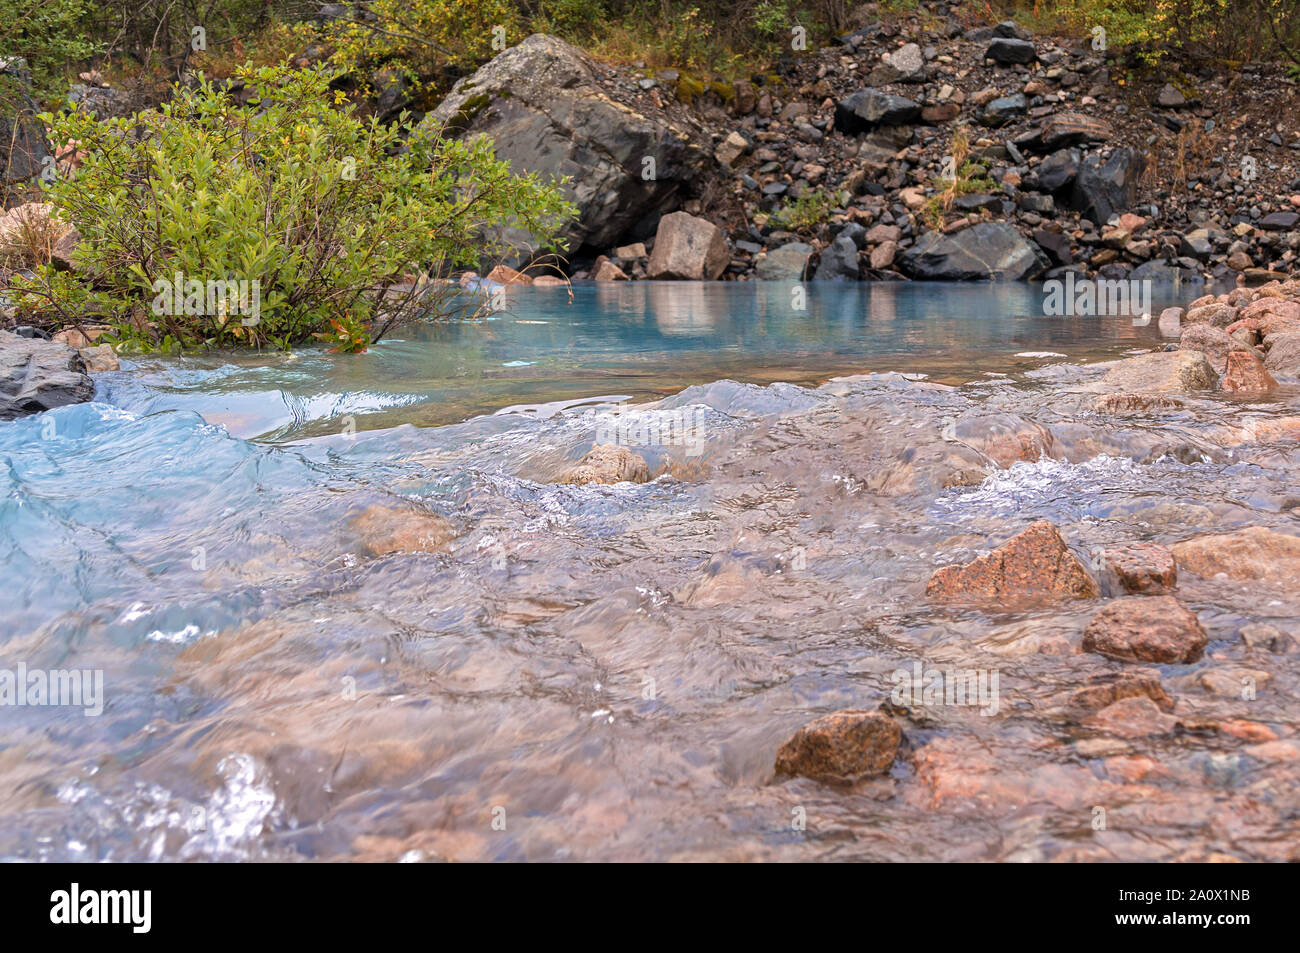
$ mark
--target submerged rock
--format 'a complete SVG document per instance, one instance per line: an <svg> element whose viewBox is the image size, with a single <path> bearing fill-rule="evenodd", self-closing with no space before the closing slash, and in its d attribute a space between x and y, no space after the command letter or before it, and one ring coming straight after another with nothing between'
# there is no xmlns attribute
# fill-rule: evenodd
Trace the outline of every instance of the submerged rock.
<svg viewBox="0 0 1300 953"><path fill-rule="evenodd" d="M38 337L25 337L7 332L0 332L0 420L10 420L61 406L89 401L94 395L94 385L87 373L84 361L76 350L64 344Z"/></svg>
<svg viewBox="0 0 1300 953"><path fill-rule="evenodd" d="M881 712L849 709L837 712L818 719L801 728L778 750L775 767L777 774L800 775L823 781L850 782L887 772L895 759L902 739L902 731L894 720Z"/></svg>
<svg viewBox="0 0 1300 953"><path fill-rule="evenodd" d="M567 471L555 482L580 485L593 483L612 484L623 482L644 483L649 480L649 470L644 458L627 447L611 444L597 445L586 455L578 465Z"/></svg>
<svg viewBox="0 0 1300 953"><path fill-rule="evenodd" d="M1100 593L1098 584L1066 545L1056 526L1046 521L1037 521L995 550L965 565L942 567L932 575L926 589L927 596L938 601L999 600L1008 601L1072 598L1096 598Z"/></svg>
<svg viewBox="0 0 1300 953"><path fill-rule="evenodd" d="M1177 574L1173 553L1167 548L1158 544L1146 542L1136 542L1104 550L1101 555L1102 565L1115 576L1120 586L1128 593L1160 593L1172 590L1176 584Z"/></svg>
<svg viewBox="0 0 1300 953"><path fill-rule="evenodd" d="M1220 383L1221 390L1231 393L1246 394L1265 394L1277 390L1279 384L1265 368L1264 364L1256 354L1251 351L1242 349L1233 351L1227 355L1226 369Z"/></svg>
<svg viewBox="0 0 1300 953"><path fill-rule="evenodd" d="M1263 527L1255 526L1229 533L1203 536L1176 543L1171 547L1175 558L1182 568L1200 576L1210 578L1220 575L1236 580L1256 580L1300 585L1300 537L1285 534Z"/></svg>
<svg viewBox="0 0 1300 953"><path fill-rule="evenodd" d="M1120 659L1158 663L1190 662L1199 659L1209 639L1195 613L1182 606L1173 596L1131 596L1110 602L1090 621L1084 631L1082 650Z"/></svg>
<svg viewBox="0 0 1300 953"><path fill-rule="evenodd" d="M411 508L391 507L377 504L366 508L348 518L346 525L364 555L379 556L397 552L445 552L448 544L456 535L452 525L443 517Z"/></svg>
<svg viewBox="0 0 1300 953"><path fill-rule="evenodd" d="M1126 672L1115 674L1108 673L1093 679L1093 683L1074 692L1070 700L1073 706L1090 710L1103 709L1125 698L1142 697L1150 699L1163 711L1170 712L1175 708L1175 702L1164 689L1158 672Z"/></svg>
<svg viewBox="0 0 1300 953"><path fill-rule="evenodd" d="M1145 394L1191 393L1202 390L1214 390L1217 386L1219 377L1204 354L1198 351L1158 352L1132 357L1116 362L1100 381L1101 389L1126 395Z"/></svg>

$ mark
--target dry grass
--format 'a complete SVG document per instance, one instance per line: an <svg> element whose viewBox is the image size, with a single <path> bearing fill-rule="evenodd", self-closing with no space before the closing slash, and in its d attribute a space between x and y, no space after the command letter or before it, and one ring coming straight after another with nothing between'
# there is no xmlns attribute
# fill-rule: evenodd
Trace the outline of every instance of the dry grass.
<svg viewBox="0 0 1300 953"><path fill-rule="evenodd" d="M0 219L0 261L6 269L31 268L48 264L52 261L59 241L67 231L67 227L50 214L49 207L38 203L29 203L12 209Z"/></svg>

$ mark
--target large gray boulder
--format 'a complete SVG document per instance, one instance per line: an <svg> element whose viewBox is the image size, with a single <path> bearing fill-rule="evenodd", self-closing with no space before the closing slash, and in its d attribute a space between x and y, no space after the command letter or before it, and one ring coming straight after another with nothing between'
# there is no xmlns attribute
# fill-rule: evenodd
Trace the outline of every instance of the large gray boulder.
<svg viewBox="0 0 1300 953"><path fill-rule="evenodd" d="M604 250L646 217L676 208L682 194L711 163L711 140L693 120L672 121L665 115L650 116L609 98L597 78L598 67L583 51L545 34L533 34L458 82L424 123L445 124L459 135L487 135L494 141L496 154L519 172L573 179L565 188L566 196L578 207L579 215L567 232L570 253L585 247Z"/></svg>
<svg viewBox="0 0 1300 953"><path fill-rule="evenodd" d="M915 244L900 256L899 264L902 271L910 277L919 280L1029 280L1046 270L1049 264L1042 252L1034 243L1023 237L1015 227L1006 223L989 222L978 224L949 235L934 231L922 235Z"/></svg>
<svg viewBox="0 0 1300 953"><path fill-rule="evenodd" d="M26 182L42 174L50 165L50 156L42 125L36 117L38 110L30 95L31 75L25 60L19 57L0 58L0 185L8 186Z"/></svg>
<svg viewBox="0 0 1300 953"><path fill-rule="evenodd" d="M880 126L903 126L920 119L922 108L920 104L907 98L889 94L873 88L864 88L845 97L838 102L835 109L834 124L836 129L851 135L872 131Z"/></svg>
<svg viewBox="0 0 1300 953"><path fill-rule="evenodd" d="M764 281L802 281L807 277L809 262L814 250L812 246L802 242L791 242L768 252L755 262L755 278Z"/></svg>
<svg viewBox="0 0 1300 953"><path fill-rule="evenodd" d="M0 330L0 421L10 420L69 404L89 401L93 396L94 386L77 351L66 345L38 337L28 338Z"/></svg>
<svg viewBox="0 0 1300 953"><path fill-rule="evenodd" d="M1116 149L1104 162L1099 155L1088 155L1080 164L1068 196L1069 207L1077 210L1097 224L1105 224L1112 215L1127 212L1136 203L1137 181L1140 172L1138 160L1129 148Z"/></svg>

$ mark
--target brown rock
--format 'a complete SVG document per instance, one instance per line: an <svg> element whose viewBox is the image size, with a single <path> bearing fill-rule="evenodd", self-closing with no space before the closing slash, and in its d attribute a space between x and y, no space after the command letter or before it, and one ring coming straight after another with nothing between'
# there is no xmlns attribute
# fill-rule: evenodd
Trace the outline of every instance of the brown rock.
<svg viewBox="0 0 1300 953"><path fill-rule="evenodd" d="M1179 566L1199 576L1212 578L1220 574L1236 580L1256 580L1300 585L1300 537L1285 534L1262 527L1255 526L1229 533L1197 537L1174 544L1171 548Z"/></svg>
<svg viewBox="0 0 1300 953"><path fill-rule="evenodd" d="M1127 597L1110 602L1097 613L1084 630L1082 649L1115 658L1158 663L1190 662L1199 659L1209 639L1195 614L1181 605L1173 596L1153 596L1149 597Z"/></svg>
<svg viewBox="0 0 1300 953"><path fill-rule="evenodd" d="M441 516L413 509L372 505L350 517L347 521L348 530L356 539L362 552L373 557L395 552L442 552L455 534L451 524Z"/></svg>
<svg viewBox="0 0 1300 953"><path fill-rule="evenodd" d="M505 285L528 285L533 283L533 278L523 273L504 265L497 265L487 276L487 280Z"/></svg>
<svg viewBox="0 0 1300 953"><path fill-rule="evenodd" d="M893 265L898 249L897 243L893 241L885 241L873 248L869 256L870 268L877 270L883 270L889 268Z"/></svg>
<svg viewBox="0 0 1300 953"><path fill-rule="evenodd" d="M1183 329L1179 341L1179 349L1191 352L1195 351L1204 354L1212 367L1218 374L1223 374L1226 368L1228 353L1233 350L1244 349L1244 345L1233 339L1227 331L1205 324L1192 324Z"/></svg>
<svg viewBox="0 0 1300 953"><path fill-rule="evenodd" d="M93 347L86 347L78 350L85 364L88 373L94 374L120 370L120 363L112 347L106 343Z"/></svg>
<svg viewBox="0 0 1300 953"><path fill-rule="evenodd" d="M1142 412L1155 410L1174 409L1182 407L1183 403L1177 399L1160 395L1124 393L1100 395L1094 403L1094 410L1103 413Z"/></svg>
<svg viewBox="0 0 1300 953"><path fill-rule="evenodd" d="M659 223L655 244L647 269L647 277L651 279L716 280L722 273L731 259L723 232L711 223L683 212L675 212L663 217Z"/></svg>
<svg viewBox="0 0 1300 953"><path fill-rule="evenodd" d="M1177 723L1177 719L1162 712L1151 699L1144 697L1128 697L1113 703L1083 721L1084 726L1123 738L1137 738L1169 733Z"/></svg>
<svg viewBox="0 0 1300 953"><path fill-rule="evenodd" d="M1116 362L1101 380L1101 388L1112 392L1158 394L1169 393L1187 393L1199 390L1214 390L1218 384L1218 375L1202 353L1192 351L1157 352L1128 358Z"/></svg>
<svg viewBox="0 0 1300 953"><path fill-rule="evenodd" d="M1227 355L1227 367L1219 386L1224 392L1243 394L1260 394L1269 393L1278 389L1278 383L1266 369L1264 364L1257 355L1248 350L1234 350Z"/></svg>
<svg viewBox="0 0 1300 953"><path fill-rule="evenodd" d="M592 270L592 279L598 282L629 280L625 272L606 257L602 255L597 260Z"/></svg>
<svg viewBox="0 0 1300 953"><path fill-rule="evenodd" d="M1125 698L1142 697L1150 699L1163 711L1172 712L1175 706L1174 700L1164 691L1159 672L1135 672L1129 673L1108 674L1092 679L1094 683L1075 691L1070 700L1072 705L1089 710L1103 709Z"/></svg>
<svg viewBox="0 0 1300 953"><path fill-rule="evenodd" d="M533 286L562 286L568 283L565 279L554 275L539 275L533 279Z"/></svg>
<svg viewBox="0 0 1300 953"><path fill-rule="evenodd" d="M944 566L932 575L926 589L927 596L938 601L1000 600L1027 600L1069 598L1094 598L1100 594L1098 584L1064 543L1056 527L1048 521L1037 521L997 549L963 566Z"/></svg>
<svg viewBox="0 0 1300 953"><path fill-rule="evenodd" d="M594 446L578 465L565 472L559 479L553 482L581 485L592 483L611 484L622 482L644 483L649 480L648 467L643 457L626 447L612 444Z"/></svg>
<svg viewBox="0 0 1300 953"><path fill-rule="evenodd" d="M1179 335L1185 311L1181 308L1173 307L1162 310L1158 320L1158 327L1161 334L1166 337L1175 337Z"/></svg>
<svg viewBox="0 0 1300 953"><path fill-rule="evenodd" d="M1238 309L1226 303L1220 302L1213 302L1201 306L1189 308L1183 320L1185 324L1207 323L1214 327L1225 327L1233 323L1238 317Z"/></svg>
<svg viewBox="0 0 1300 953"><path fill-rule="evenodd" d="M1264 671L1249 669L1211 669L1198 674L1197 683L1207 691L1220 696L1241 698L1243 700L1253 700L1257 691L1271 680L1271 675Z"/></svg>
<svg viewBox="0 0 1300 953"><path fill-rule="evenodd" d="M862 778L887 773L895 758L902 739L901 729L893 719L880 712L861 710L843 710L820 718L799 729L777 752L775 769L778 774L800 775L823 781L851 783Z"/></svg>
<svg viewBox="0 0 1300 953"><path fill-rule="evenodd" d="M1128 593L1160 593L1172 590L1176 583L1176 569L1173 553L1163 545L1147 542L1135 542L1103 550L1101 557L1103 565L1117 577L1119 585Z"/></svg>
<svg viewBox="0 0 1300 953"><path fill-rule="evenodd" d="M1289 377L1300 377L1300 333L1285 333L1269 339L1269 348L1265 362L1265 367L1272 372Z"/></svg>

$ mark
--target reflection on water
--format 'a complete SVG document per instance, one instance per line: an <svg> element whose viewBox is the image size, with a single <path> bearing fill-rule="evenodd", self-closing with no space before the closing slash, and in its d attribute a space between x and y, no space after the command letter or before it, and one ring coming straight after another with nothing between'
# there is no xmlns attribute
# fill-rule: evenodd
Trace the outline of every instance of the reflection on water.
<svg viewBox="0 0 1300 953"><path fill-rule="evenodd" d="M776 381L815 385L835 375L888 370L923 372L939 380L965 380L973 368L1002 373L1042 363L1016 354L1054 351L1082 361L1160 342L1155 320L1138 327L1129 316L1044 317L1042 287L1018 283L980 284L884 283L837 284L620 282L576 285L572 304L565 288L510 288L507 311L486 321L408 327L362 356L330 355L311 348L292 355L143 359L139 368L100 379L103 399L130 410L190 409L237 435L279 441L356 430L382 429L405 423L432 427L510 406L619 392L640 399L670 394L686 385L728 378L761 384ZM1196 290L1156 286L1153 312L1196 294ZM796 309L796 289L807 292L805 310Z"/></svg>

